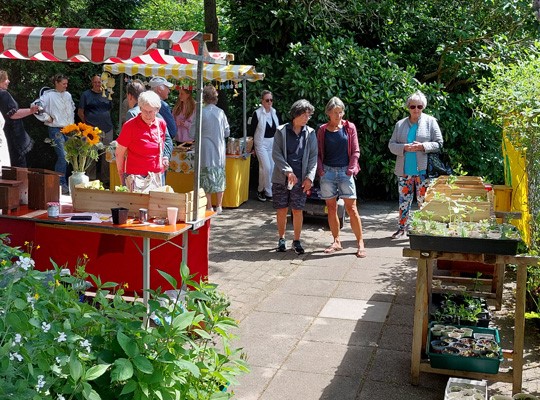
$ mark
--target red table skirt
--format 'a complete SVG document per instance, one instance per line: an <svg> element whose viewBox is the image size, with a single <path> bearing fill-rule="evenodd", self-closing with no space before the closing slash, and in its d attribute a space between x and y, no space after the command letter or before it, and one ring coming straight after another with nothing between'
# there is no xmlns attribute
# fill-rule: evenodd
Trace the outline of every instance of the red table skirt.
<svg viewBox="0 0 540 400"><path fill-rule="evenodd" d="M66 265L73 273L78 258L88 256L86 271L100 277L102 282L114 282L120 284L127 284L126 292L142 294L142 239L122 236L53 228L41 225L29 220L2 218L0 222L0 233L10 233L11 245L25 247L25 242L33 243L32 257L35 261L37 270L52 269L51 259L60 266ZM151 290L161 287L165 290L172 288L159 273L159 269L173 276L180 282L180 268L183 251L169 242L151 251L151 263L150 284ZM196 274L195 279L199 281L208 276L208 264L210 220L207 220L203 226L196 231L188 231L188 264L191 274ZM163 243L163 240L150 239L151 248ZM170 240L178 245L182 245L182 235Z"/></svg>

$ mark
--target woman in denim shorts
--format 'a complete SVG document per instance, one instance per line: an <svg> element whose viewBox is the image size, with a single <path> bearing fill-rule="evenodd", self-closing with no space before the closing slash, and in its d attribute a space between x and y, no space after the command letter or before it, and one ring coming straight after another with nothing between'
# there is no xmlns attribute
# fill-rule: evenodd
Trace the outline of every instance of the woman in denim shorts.
<svg viewBox="0 0 540 400"><path fill-rule="evenodd" d="M360 170L358 162L360 153L356 128L354 124L343 119L345 108L344 104L338 97L332 97L326 106L325 111L329 118L329 122L321 126L317 132L318 150L318 157L317 172L320 178L321 197L325 200L328 212L328 221L333 237L333 243L324 252L330 254L343 249L339 236L340 228L337 210L337 196L344 200L346 210L349 215L352 229L356 237L358 247L356 255L359 259L367 256L363 241L361 220L356 206L356 190L354 177Z"/></svg>

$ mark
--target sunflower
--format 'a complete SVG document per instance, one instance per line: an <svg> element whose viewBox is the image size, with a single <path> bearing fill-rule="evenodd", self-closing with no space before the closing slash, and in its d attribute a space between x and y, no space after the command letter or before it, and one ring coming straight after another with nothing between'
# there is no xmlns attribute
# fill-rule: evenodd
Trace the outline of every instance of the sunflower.
<svg viewBox="0 0 540 400"><path fill-rule="evenodd" d="M95 145L100 142L100 137L101 131L97 128L91 128L90 126L90 128L83 131L83 135L85 136L87 140L89 145Z"/></svg>

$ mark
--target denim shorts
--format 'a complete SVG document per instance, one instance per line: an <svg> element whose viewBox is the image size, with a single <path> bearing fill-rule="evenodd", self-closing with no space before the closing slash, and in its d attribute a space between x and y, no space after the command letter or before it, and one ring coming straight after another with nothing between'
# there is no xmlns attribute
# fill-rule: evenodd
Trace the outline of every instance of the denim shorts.
<svg viewBox="0 0 540 400"><path fill-rule="evenodd" d="M307 197L306 193L303 192L302 183L300 179L295 186L290 190L288 190L286 185L275 183L272 184L272 188L273 198L272 200L274 209L289 208L289 207L294 210L302 210L304 209Z"/></svg>
<svg viewBox="0 0 540 400"><path fill-rule="evenodd" d="M346 173L348 167L332 167L323 165L324 175L320 179L320 190L321 198L325 200L334 198L338 196L341 198L356 199L357 197L355 184L353 176L348 176Z"/></svg>

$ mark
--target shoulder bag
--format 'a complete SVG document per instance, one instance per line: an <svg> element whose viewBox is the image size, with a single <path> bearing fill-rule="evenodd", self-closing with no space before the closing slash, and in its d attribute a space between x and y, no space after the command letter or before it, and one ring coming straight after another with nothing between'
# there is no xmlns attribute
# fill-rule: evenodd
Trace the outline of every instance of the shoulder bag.
<svg viewBox="0 0 540 400"><path fill-rule="evenodd" d="M448 155L444 150L441 144L439 142L439 152L428 153L427 172L428 178L435 178L441 175L452 175L453 171L450 165L450 161Z"/></svg>

